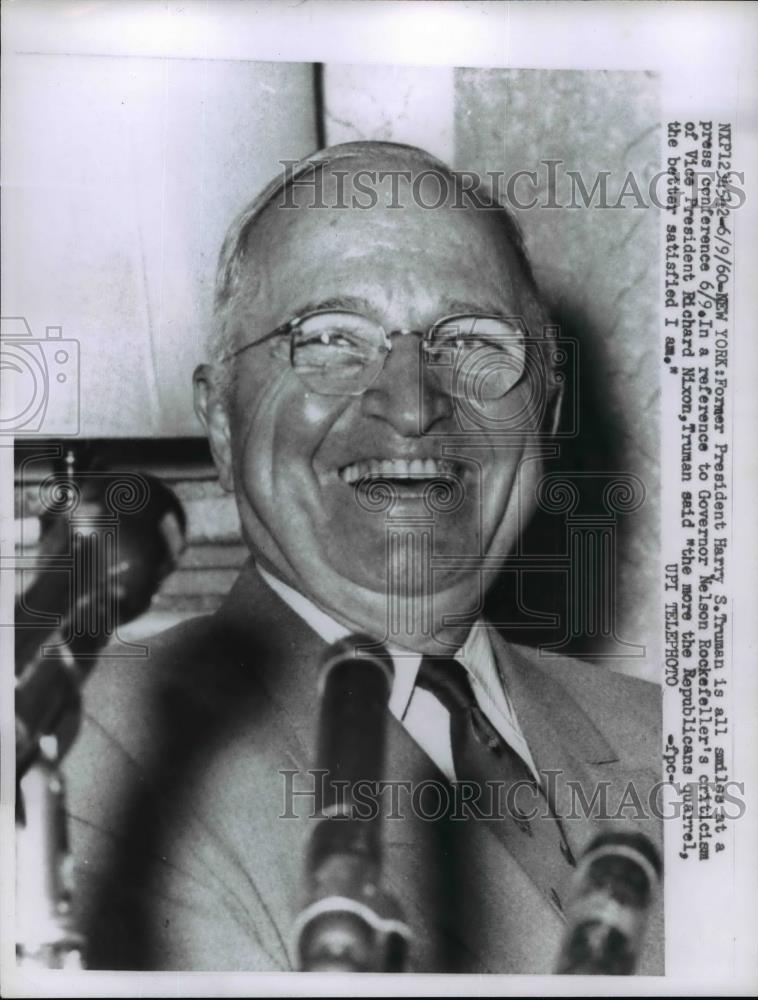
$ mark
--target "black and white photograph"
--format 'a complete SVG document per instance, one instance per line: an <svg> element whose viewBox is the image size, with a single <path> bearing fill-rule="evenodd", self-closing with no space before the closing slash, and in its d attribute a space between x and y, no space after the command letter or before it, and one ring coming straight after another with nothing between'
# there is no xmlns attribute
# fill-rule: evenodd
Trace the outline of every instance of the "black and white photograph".
<svg viewBox="0 0 758 1000"><path fill-rule="evenodd" d="M748 277L756 135L754 4L97 2L3 2L1 447L2 497L2 979L6 996L481 994L745 993L755 986L754 746L749 742L757 691L748 667L756 529L743 521L757 464L749 442L752 292Z"/></svg>

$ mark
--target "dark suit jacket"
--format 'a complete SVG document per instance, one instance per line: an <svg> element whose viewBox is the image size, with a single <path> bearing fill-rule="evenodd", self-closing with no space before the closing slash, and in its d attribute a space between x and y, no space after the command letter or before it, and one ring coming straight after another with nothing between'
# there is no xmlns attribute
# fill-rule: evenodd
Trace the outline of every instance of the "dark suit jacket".
<svg viewBox="0 0 758 1000"><path fill-rule="evenodd" d="M284 772L312 768L317 710L317 670L325 643L262 582L249 564L218 613L183 624L152 641L148 659L104 658L86 689L84 729L66 764L76 875L76 908L90 943L90 967L124 969L281 970L293 969L292 924L299 907L310 798L296 799L297 818L282 818L288 810ZM424 822L404 810L402 818L384 822L386 883L401 905L415 938L408 971L550 973L565 924L560 909L566 897L568 867L558 839L544 858L544 877L533 880L520 864L519 830L504 844L487 822ZM573 809L569 781L580 782L587 799L604 782L611 814L627 792L624 822L660 841L660 823L642 818L629 782L644 806L660 774L660 689L573 659L542 659L537 652L505 643L493 630L493 649L539 770L555 772L555 809L566 818ZM417 782L442 776L398 722L390 717L387 778ZM663 934L660 906L651 926L640 972L662 972ZM606 821L579 817L562 821L576 856Z"/></svg>

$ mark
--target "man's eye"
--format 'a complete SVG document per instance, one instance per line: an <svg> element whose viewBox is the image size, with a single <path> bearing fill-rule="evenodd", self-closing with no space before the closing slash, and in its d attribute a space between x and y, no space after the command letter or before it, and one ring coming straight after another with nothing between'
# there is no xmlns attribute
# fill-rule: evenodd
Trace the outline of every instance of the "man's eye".
<svg viewBox="0 0 758 1000"><path fill-rule="evenodd" d="M312 334L301 338L297 345L299 347L312 347L330 348L336 350L341 350L355 348L358 346L356 339L348 332L337 330L323 331L317 334Z"/></svg>
<svg viewBox="0 0 758 1000"><path fill-rule="evenodd" d="M327 341L331 347L342 348L352 346L353 342L349 336L341 333L333 333L328 336Z"/></svg>
<svg viewBox="0 0 758 1000"><path fill-rule="evenodd" d="M367 359L366 347L349 334L342 331L323 331L317 334L296 340L294 356L297 367L354 366L360 367L366 363Z"/></svg>
<svg viewBox="0 0 758 1000"><path fill-rule="evenodd" d="M453 334L448 336L439 336L424 345L425 353L430 360L435 360L454 355L474 353L484 349L508 352L512 352L515 345L497 339L477 336L462 336Z"/></svg>

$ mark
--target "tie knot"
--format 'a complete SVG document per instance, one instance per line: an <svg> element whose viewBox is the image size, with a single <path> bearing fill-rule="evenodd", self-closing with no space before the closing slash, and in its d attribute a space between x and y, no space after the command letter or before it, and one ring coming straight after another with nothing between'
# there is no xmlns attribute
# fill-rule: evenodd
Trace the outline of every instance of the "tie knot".
<svg viewBox="0 0 758 1000"><path fill-rule="evenodd" d="M417 677L417 685L435 695L450 712L463 709L469 709L477 704L466 669L461 663L453 658L424 656L421 661Z"/></svg>
<svg viewBox="0 0 758 1000"><path fill-rule="evenodd" d="M469 721L476 739L489 750L499 752L501 745L501 737L481 710L476 699L468 674L464 666L453 658L424 656L421 661L416 683L420 687L435 695L452 716L465 715Z"/></svg>

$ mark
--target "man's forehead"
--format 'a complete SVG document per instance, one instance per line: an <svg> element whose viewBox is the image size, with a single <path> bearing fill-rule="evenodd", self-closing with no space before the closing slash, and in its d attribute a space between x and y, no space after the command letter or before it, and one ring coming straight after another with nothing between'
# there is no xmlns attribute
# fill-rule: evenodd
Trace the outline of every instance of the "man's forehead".
<svg viewBox="0 0 758 1000"><path fill-rule="evenodd" d="M278 244L289 239L304 240L336 241L353 232L370 232L374 244L381 246L382 236L389 247L398 246L406 255L424 251L426 239L443 239L451 243L471 237L489 242L491 251L510 255L511 246L498 217L497 209L482 208L459 198L455 177L434 160L413 160L401 157L343 157L316 166L314 170L298 177L282 190L261 212L251 232L248 249ZM407 240L409 233L418 237L417 245Z"/></svg>
<svg viewBox="0 0 758 1000"><path fill-rule="evenodd" d="M302 315L317 311L347 311L371 315L376 304L376 299L368 296L346 293L335 295L325 295L299 301L297 312ZM502 309L502 302L481 296L464 298L442 292L436 297L441 316L477 314L483 311L495 313Z"/></svg>
<svg viewBox="0 0 758 1000"><path fill-rule="evenodd" d="M378 309L410 294L404 286L411 281L419 311L441 309L441 300L450 298L449 312L466 312L471 305L494 312L518 306L519 287L524 276L522 261L500 211L459 200L455 176L443 163L419 149L382 143L355 143L324 150L295 166L250 218L237 266L237 309L249 307L269 313L277 320L282 297L288 304L330 299L345 294L366 295ZM466 304L460 311L453 300Z"/></svg>
<svg viewBox="0 0 758 1000"><path fill-rule="evenodd" d="M281 210L264 224L252 242L242 277L245 300L257 310L271 308L273 321L284 304L301 314L316 309L349 309L371 315L392 309L398 303L413 303L419 321L457 312L499 312L518 305L512 293L520 283L518 268L501 237L490 237L492 223L452 211L431 213L415 209L361 211L355 208L318 210L311 207L300 210Z"/></svg>
<svg viewBox="0 0 758 1000"><path fill-rule="evenodd" d="M225 238L217 267L215 302L217 311L226 307L235 294L246 297L266 283L269 260L282 248L287 254L298 242L315 255L324 253L331 264L335 255L361 254L361 240L381 251L376 235L381 229L386 251L400 250L409 263L414 250L421 255L434 244L458 243L462 259L473 246L482 247L518 284L523 277L531 288L532 276L517 227L508 214L485 189L473 192L464 178L421 148L382 141L361 141L336 145L318 151L299 162L283 161L283 170L233 222ZM404 216L407 226L397 224Z"/></svg>

